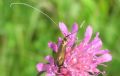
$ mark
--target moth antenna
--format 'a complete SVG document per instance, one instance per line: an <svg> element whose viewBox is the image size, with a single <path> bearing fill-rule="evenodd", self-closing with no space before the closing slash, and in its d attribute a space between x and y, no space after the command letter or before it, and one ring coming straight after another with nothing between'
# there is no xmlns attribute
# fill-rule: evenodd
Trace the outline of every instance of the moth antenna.
<svg viewBox="0 0 120 76"><path fill-rule="evenodd" d="M11 7L14 5L24 5L30 7L35 10L44 15L48 18L56 25L57 25L53 19L51 18L49 17L51 16L49 16L45 13L39 10L39 9L32 6L26 3L11 3L10 6Z"/></svg>
<svg viewBox="0 0 120 76"><path fill-rule="evenodd" d="M68 37L73 34L77 32L76 30L75 32L73 32L69 34L66 36L64 37Z"/></svg>

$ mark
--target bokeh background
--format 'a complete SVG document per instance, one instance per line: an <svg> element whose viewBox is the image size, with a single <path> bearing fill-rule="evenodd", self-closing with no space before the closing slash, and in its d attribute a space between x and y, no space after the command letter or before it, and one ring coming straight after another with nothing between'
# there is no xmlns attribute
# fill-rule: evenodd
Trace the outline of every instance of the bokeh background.
<svg viewBox="0 0 120 76"><path fill-rule="evenodd" d="M58 23L62 21L63 22L67 25L69 30L74 22L78 23L79 27L82 23L84 27L80 28L79 29L78 36L80 40L82 40L84 33L85 29L89 24L93 27L94 31L94 33L98 31L100 32L100 36L103 42L103 48L105 49L109 49L113 57L113 59L111 62L107 63L108 67L102 68L107 72L106 76L120 76L120 0L0 0L0 76L35 76L37 75L36 64L39 62L46 62L44 58L45 56L50 54L51 56L52 52L51 49L49 49L47 45L49 41L53 41L56 42L58 37L61 36L63 37L58 27ZM10 8L10 4L14 2L19 2L26 3L33 6L33 7L37 8L42 11L48 15L54 20L56 24L53 22L47 17L41 13L31 8L24 5L14 5Z"/></svg>

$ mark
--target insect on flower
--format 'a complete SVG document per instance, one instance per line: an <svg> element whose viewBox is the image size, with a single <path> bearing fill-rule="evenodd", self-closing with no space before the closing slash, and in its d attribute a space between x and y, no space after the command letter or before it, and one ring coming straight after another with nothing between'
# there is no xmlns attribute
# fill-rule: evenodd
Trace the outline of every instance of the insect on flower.
<svg viewBox="0 0 120 76"><path fill-rule="evenodd" d="M68 37L73 34L77 32L78 31L74 32L70 34L69 34L63 38L63 39L58 49L58 53L57 51L56 55L57 53L56 58L56 63L59 68L63 65L64 61L66 48L67 42Z"/></svg>
<svg viewBox="0 0 120 76"><path fill-rule="evenodd" d="M87 27L86 30L83 40L79 43L74 46L77 40L76 34L78 30L78 28L77 24L74 24L70 33L67 29L67 28L64 23L60 23L59 26L59 27L61 31L64 36L64 38L59 37L58 39L58 43L56 44L52 42L49 42L48 45L55 53L57 55L54 59L52 56L46 56L45 58L48 62L48 64L40 63L38 63L36 67L37 67L38 72L46 72L46 76L92 76L99 76L97 75L104 73L97 67L100 65L106 62L108 62L112 60L112 57L110 53L109 55L109 50L107 49L101 49L102 47L102 41L99 36L99 33L96 33L96 37L95 35L94 39L91 39L92 35L92 27L90 26Z"/></svg>
<svg viewBox="0 0 120 76"><path fill-rule="evenodd" d="M58 49L58 52L55 54L57 54L56 63L59 67L63 65L64 60L65 56L65 53L67 41L67 37L64 37L61 44L60 45Z"/></svg>

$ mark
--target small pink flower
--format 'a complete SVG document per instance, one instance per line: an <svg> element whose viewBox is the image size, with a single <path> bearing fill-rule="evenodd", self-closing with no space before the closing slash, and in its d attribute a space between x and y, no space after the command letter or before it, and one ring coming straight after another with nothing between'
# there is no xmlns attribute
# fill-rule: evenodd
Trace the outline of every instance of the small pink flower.
<svg viewBox="0 0 120 76"><path fill-rule="evenodd" d="M38 72L46 71L44 72L46 72L46 76L57 76L55 75L60 76L89 76L93 75L98 76L99 72L100 73L102 72L98 69L98 65L100 65L104 63L104 62L108 62L112 60L112 56L109 54L109 50L105 49L105 50L100 49L102 48L102 42L100 38L99 37L99 33L96 33L95 39L91 40L92 32L92 27L90 26L87 27L84 38L78 45L74 46L74 44L76 41L76 34L78 30L78 27L76 23L73 25L72 30L70 33L67 29L67 28L64 23L59 23L59 25L60 29L64 36L70 35L69 36L67 39L66 51L65 55L64 64L63 63L62 67L58 67L54 60L55 59L50 56L48 56L44 59L48 60L48 62L50 63L46 64L41 63L37 64L37 68ZM53 51L57 53L58 51L58 49L62 41L62 38L58 38L58 44L57 44L50 42L49 41L48 45Z"/></svg>

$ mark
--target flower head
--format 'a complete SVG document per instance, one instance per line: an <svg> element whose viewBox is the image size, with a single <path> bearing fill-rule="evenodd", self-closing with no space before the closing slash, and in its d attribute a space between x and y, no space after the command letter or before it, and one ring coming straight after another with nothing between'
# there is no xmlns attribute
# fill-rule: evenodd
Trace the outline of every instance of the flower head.
<svg viewBox="0 0 120 76"><path fill-rule="evenodd" d="M76 23L73 25L72 30L70 33L67 29L67 28L64 23L59 23L59 27L61 31L65 38L66 36L67 38L67 42L65 50L65 56L64 61L62 66L58 66L55 61L56 61L55 58L50 57L52 56L48 56L44 59L48 60L48 62L50 63L46 64L41 63L37 64L37 68L38 72L46 71L44 72L46 72L46 76L57 76L55 75L60 76L84 76L97 75L102 72L98 69L98 65L100 65L104 63L105 62L111 61L112 60L112 56L109 54L109 50L105 49L105 50L100 49L102 48L102 42L100 38L99 37L99 33L96 33L96 35L93 40L91 40L92 32L92 27L90 26L87 27L84 38L78 45L75 45L76 39L76 34L78 30L78 27ZM52 42L49 42L48 45L55 53L58 53L60 47L62 43L63 39L59 37L58 39L58 43L56 44Z"/></svg>

